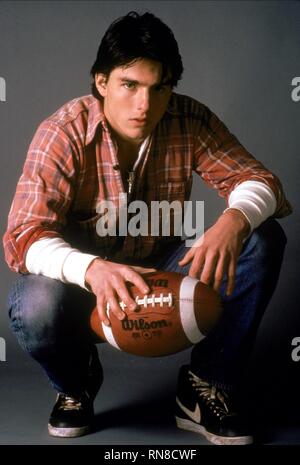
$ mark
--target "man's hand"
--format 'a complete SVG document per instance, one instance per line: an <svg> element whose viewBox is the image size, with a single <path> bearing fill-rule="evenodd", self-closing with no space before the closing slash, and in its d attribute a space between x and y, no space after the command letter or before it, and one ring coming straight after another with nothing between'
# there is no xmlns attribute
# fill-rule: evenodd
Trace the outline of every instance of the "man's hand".
<svg viewBox="0 0 300 465"><path fill-rule="evenodd" d="M85 281L97 298L97 307L100 320L108 326L110 323L107 313L107 303L109 303L110 309L121 321L126 315L119 305L120 300L124 302L126 306L133 310L137 307L134 300L131 296L126 286L126 282L132 283L140 290L143 295L147 294L150 290L148 286L141 276L141 274L153 271L156 269L133 266L129 266L108 261L97 258L90 265L87 270L85 277Z"/></svg>
<svg viewBox="0 0 300 465"><path fill-rule="evenodd" d="M249 223L243 214L239 210L229 209L219 217L216 223L201 236L178 264L182 267L192 261L189 272L189 276L200 279L204 283L212 286L215 290L219 291L223 278L227 275L228 282L226 292L227 296L233 292L234 286L237 261L242 248L244 238L249 234L250 228Z"/></svg>

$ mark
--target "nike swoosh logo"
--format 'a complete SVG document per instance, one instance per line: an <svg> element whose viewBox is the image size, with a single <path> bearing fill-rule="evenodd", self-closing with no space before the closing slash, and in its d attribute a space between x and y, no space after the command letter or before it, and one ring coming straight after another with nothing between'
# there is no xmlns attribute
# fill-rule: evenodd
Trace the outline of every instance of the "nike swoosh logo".
<svg viewBox="0 0 300 465"><path fill-rule="evenodd" d="M201 414L200 409L198 403L197 403L194 411L191 410L184 406L180 401L178 397L176 397L176 401L179 406L183 411L185 413L194 421L197 423L200 423L201 418Z"/></svg>

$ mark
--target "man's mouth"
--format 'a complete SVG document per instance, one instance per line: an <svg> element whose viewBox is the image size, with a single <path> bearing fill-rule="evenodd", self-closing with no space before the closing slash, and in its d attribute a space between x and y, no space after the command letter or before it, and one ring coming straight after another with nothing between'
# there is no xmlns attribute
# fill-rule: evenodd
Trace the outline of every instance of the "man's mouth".
<svg viewBox="0 0 300 465"><path fill-rule="evenodd" d="M149 120L146 118L132 118L131 121L132 121L138 125L144 125L148 124Z"/></svg>

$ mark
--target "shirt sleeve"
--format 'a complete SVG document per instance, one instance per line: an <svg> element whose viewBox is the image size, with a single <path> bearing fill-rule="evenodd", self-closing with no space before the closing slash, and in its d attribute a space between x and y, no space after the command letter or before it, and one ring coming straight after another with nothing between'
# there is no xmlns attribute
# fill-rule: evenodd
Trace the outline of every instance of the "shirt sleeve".
<svg viewBox="0 0 300 465"><path fill-rule="evenodd" d="M231 208L236 209L242 212L248 221L250 226L250 233L269 217L273 215L276 209L276 198L271 188L265 183L254 181L245 181L237 186L231 193L228 200L229 207L224 210L224 212Z"/></svg>
<svg viewBox="0 0 300 465"><path fill-rule="evenodd" d="M291 206L285 196L280 180L261 163L252 156L220 120L219 118L205 106L201 118L201 124L197 123L197 127L194 132L195 136L194 169L208 185L218 190L219 195L227 200L228 207L231 192L240 184L246 181L257 181L265 184L271 188L276 198L276 208L273 214L276 217L282 217L286 216L292 212Z"/></svg>
<svg viewBox="0 0 300 465"><path fill-rule="evenodd" d="M77 150L71 139L57 123L46 120L39 127L30 145L21 177L18 182L15 194L8 217L8 225L3 240L5 256L7 263L11 270L27 274L25 259L27 251L34 242L43 237L61 237L62 230L66 222L66 216L74 196L74 189L76 181L77 165Z"/></svg>
<svg viewBox="0 0 300 465"><path fill-rule="evenodd" d="M30 273L46 276L53 279L57 279L65 283L70 283L78 285L84 289L89 290L85 283L85 276L87 268L94 259L99 257L94 255L83 253L76 249L71 247L70 244L59 238L42 238L31 245L28 250L26 256L26 267Z"/></svg>

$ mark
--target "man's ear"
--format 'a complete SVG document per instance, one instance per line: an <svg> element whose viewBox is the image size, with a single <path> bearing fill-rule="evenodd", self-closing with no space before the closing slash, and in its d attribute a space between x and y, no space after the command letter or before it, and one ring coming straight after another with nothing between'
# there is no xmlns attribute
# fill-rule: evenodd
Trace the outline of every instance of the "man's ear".
<svg viewBox="0 0 300 465"><path fill-rule="evenodd" d="M101 73L97 73L96 75L95 73L95 85L99 93L102 97L106 97L107 89L107 76Z"/></svg>

